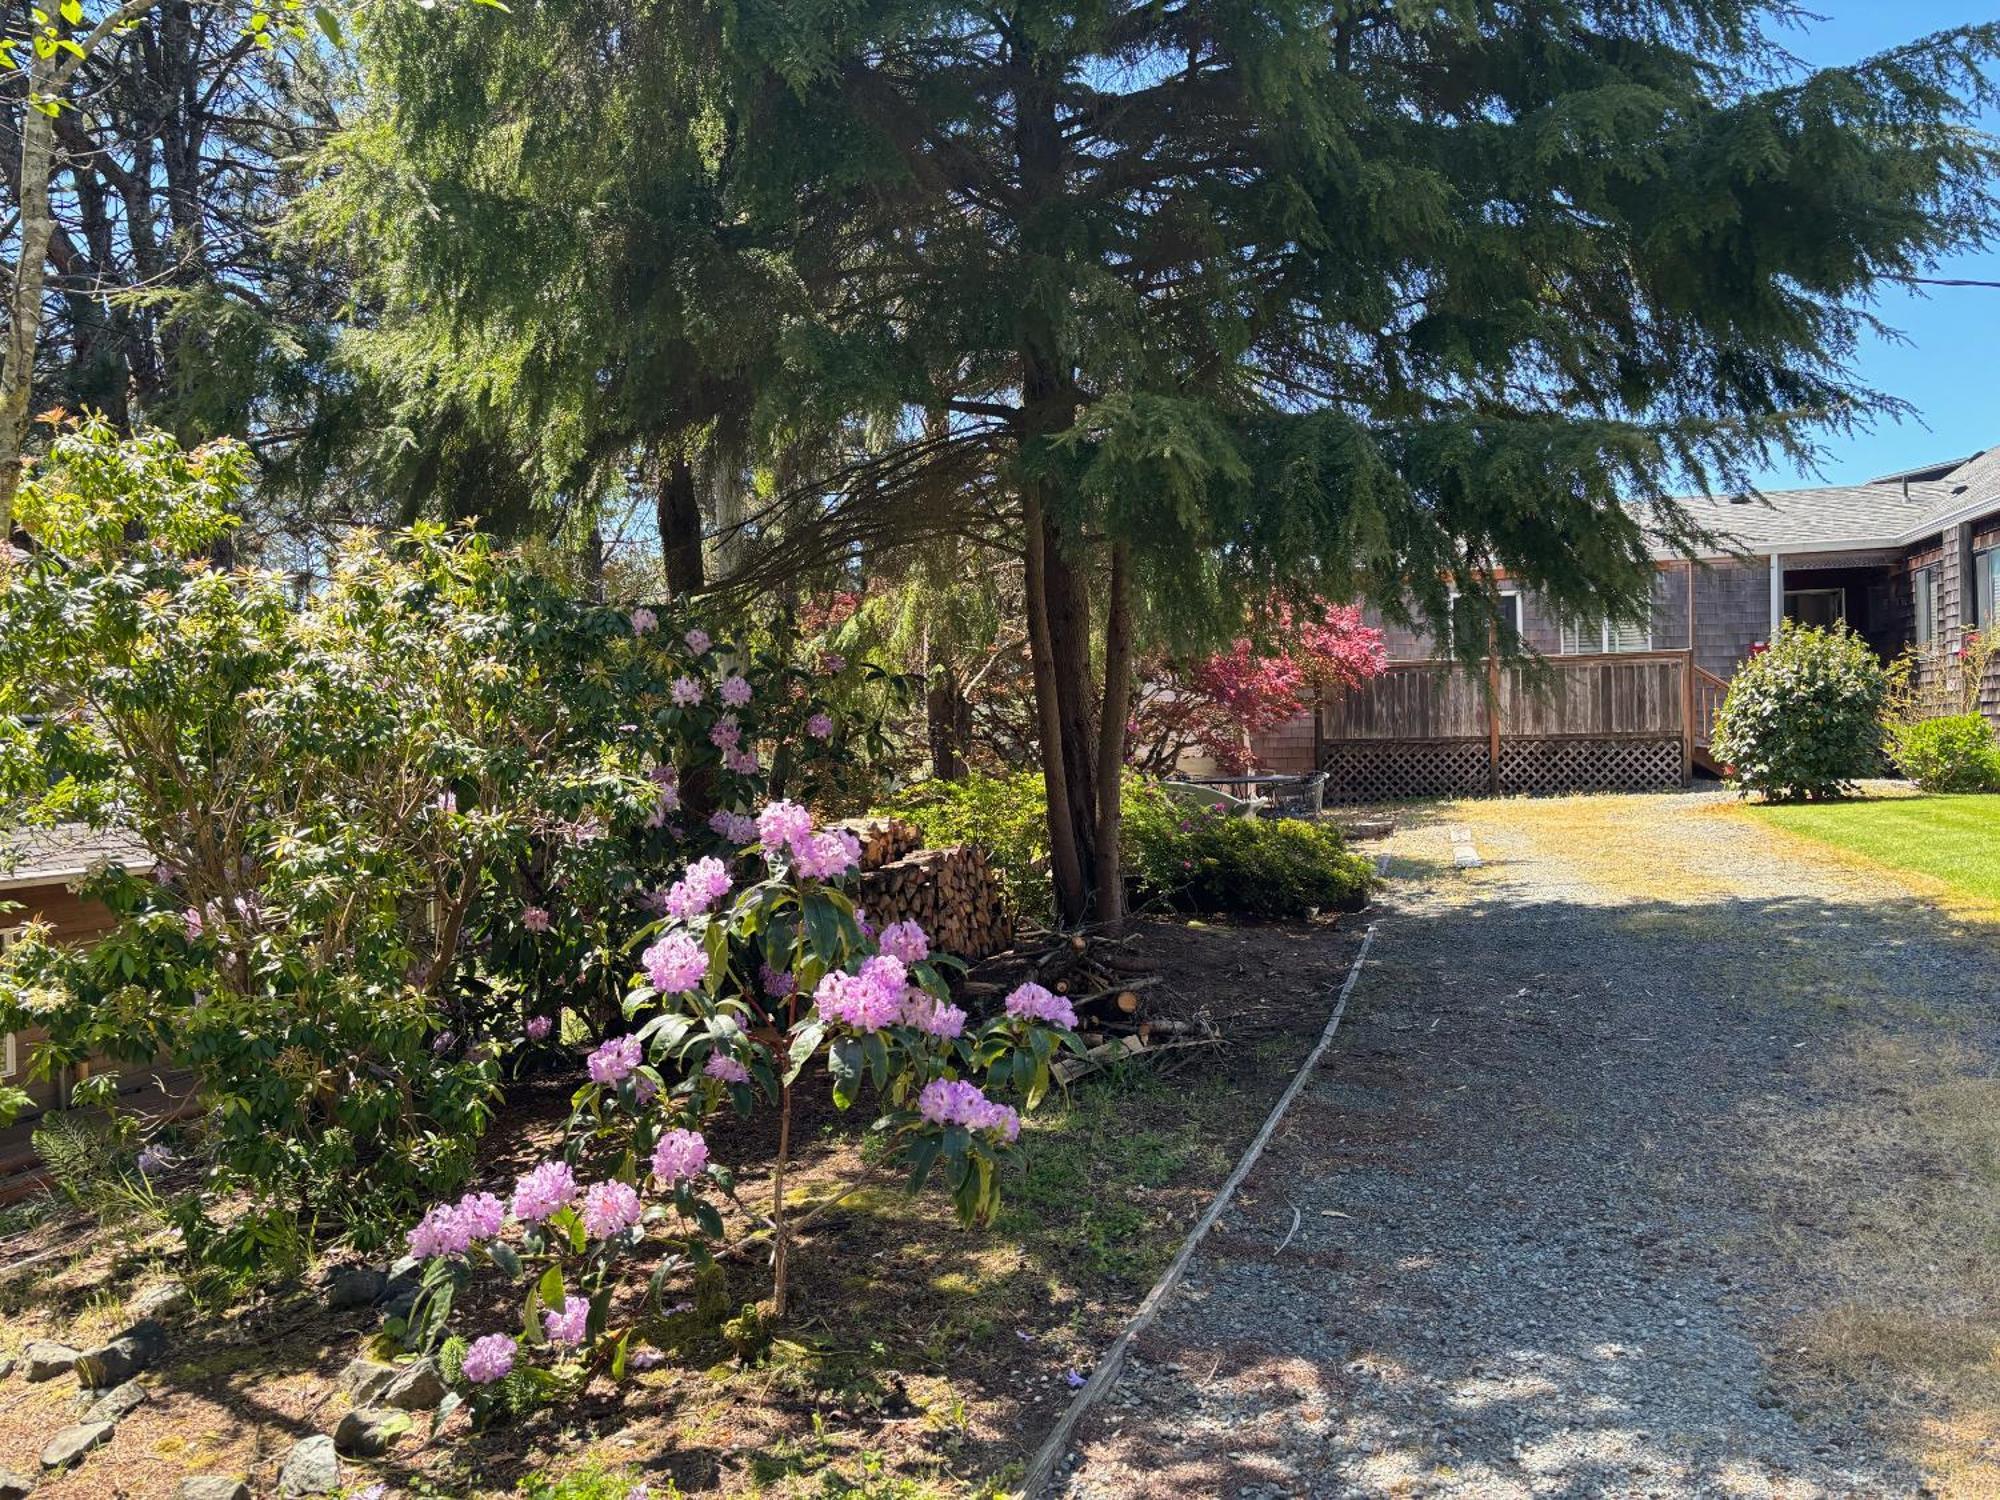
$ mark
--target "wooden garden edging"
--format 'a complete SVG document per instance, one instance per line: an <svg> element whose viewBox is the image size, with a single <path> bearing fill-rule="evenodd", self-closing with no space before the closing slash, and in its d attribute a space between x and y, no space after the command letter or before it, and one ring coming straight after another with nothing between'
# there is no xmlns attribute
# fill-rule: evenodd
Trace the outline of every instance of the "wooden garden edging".
<svg viewBox="0 0 2000 1500"><path fill-rule="evenodd" d="M1015 1500L1040 1500L1055 1476L1083 1417L1117 1380L1132 1340L1151 1326L1168 1297L1181 1282L1196 1250L1231 1202L1233 1195L1261 1156L1280 1121L1315 1070L1339 1029L1350 997L1375 938L1375 924L1370 923L1342 984L1334 1009L1318 1041L1202 1217L1196 1223L1174 1259L1070 1403L1031 1462Z"/></svg>

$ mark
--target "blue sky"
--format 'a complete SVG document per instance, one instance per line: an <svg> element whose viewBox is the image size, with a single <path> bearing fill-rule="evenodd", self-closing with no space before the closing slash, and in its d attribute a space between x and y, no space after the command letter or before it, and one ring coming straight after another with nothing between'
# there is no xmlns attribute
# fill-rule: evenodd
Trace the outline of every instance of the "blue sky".
<svg viewBox="0 0 2000 1500"><path fill-rule="evenodd" d="M1907 343L1873 340L1857 355L1856 372L1865 384L1911 403L1916 413L1900 423L1884 421L1865 433L1828 437L1821 472L1825 482L1851 482L2000 444L2000 379L1995 370L1995 351L2000 349L2000 288L1929 288L1926 295L1900 291L1885 294L1876 310L1883 320L1903 333ZM1956 25L1993 20L1998 8L1993 0L1815 0L1809 6L1826 18L1782 35L1788 49L1812 64L1829 65L1853 61L1917 37ZM1937 274L2000 281L2000 249L1961 257ZM1762 476L1766 487L1795 486L1823 481L1785 466ZM2000 133L2000 118L1987 117L1986 127Z"/></svg>

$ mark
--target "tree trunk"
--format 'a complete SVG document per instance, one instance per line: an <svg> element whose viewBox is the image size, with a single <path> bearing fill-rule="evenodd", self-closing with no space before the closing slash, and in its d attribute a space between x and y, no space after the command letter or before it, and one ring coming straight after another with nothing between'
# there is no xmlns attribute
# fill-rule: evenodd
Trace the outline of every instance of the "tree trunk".
<svg viewBox="0 0 2000 1500"><path fill-rule="evenodd" d="M1063 741L1064 737L1044 582L1044 524L1040 505L1031 492L1024 497L1024 523L1026 535L1026 598L1041 764L1045 781L1045 799L1051 851L1051 870L1057 919L1068 924L1082 921L1088 914L1088 889L1072 816Z"/></svg>
<svg viewBox="0 0 2000 1500"><path fill-rule="evenodd" d="M9 294L9 326L4 354L0 354L0 567L11 553L5 543L13 531L13 500L18 487L31 414L34 361L40 331L48 249L54 226L50 200L50 181L56 121L31 104L21 110L21 134L18 253ZM31 50L27 91L30 101L46 93L53 72L48 62Z"/></svg>
<svg viewBox="0 0 2000 1500"><path fill-rule="evenodd" d="M782 1320L786 1315L788 1299L789 1228L785 1200L785 1178L788 1161L792 1090L789 1084L781 1084L779 1107L779 1144L773 1168L773 1279L772 1303L774 1320Z"/></svg>
<svg viewBox="0 0 2000 1500"><path fill-rule="evenodd" d="M666 583L670 598L681 599L700 591L705 583L702 546L702 519L695 469L685 456L676 456L670 461L658 495L657 514Z"/></svg>
<svg viewBox="0 0 2000 1500"><path fill-rule="evenodd" d="M960 737L964 704L957 673L948 651L938 643L938 637L927 630L925 651L927 672L926 724L933 776L940 781L958 781L965 775L964 746Z"/></svg>
<svg viewBox="0 0 2000 1500"><path fill-rule="evenodd" d="M1098 782L1091 656L1092 631L1086 578L1064 553L1060 533L1044 522L1045 584L1058 703L1063 726L1063 751L1070 806L1080 856L1088 877L1093 870L1097 825Z"/></svg>
<svg viewBox="0 0 2000 1500"><path fill-rule="evenodd" d="M1101 922L1122 923L1125 913L1121 855L1122 777L1131 686L1131 630L1129 600L1129 556L1126 542L1113 543L1107 601L1104 676L1097 755L1097 823L1094 855L1096 911Z"/></svg>

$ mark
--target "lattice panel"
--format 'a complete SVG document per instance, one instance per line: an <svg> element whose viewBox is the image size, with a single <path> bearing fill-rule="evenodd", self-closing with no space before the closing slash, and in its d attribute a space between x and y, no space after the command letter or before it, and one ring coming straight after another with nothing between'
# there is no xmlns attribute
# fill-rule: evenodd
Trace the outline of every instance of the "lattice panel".
<svg viewBox="0 0 2000 1500"><path fill-rule="evenodd" d="M1422 798L1481 795L1489 790L1488 749L1484 742L1450 741L1393 742L1337 742L1324 746L1324 767L1328 773L1325 802L1366 803Z"/></svg>
<svg viewBox="0 0 2000 1500"><path fill-rule="evenodd" d="M1683 751L1680 739L1536 740L1503 741L1501 749L1501 780L1503 794L1554 795L1575 792L1636 792L1666 790L1682 785Z"/></svg>
<svg viewBox="0 0 2000 1500"><path fill-rule="evenodd" d="M1682 786L1682 744L1676 739L1523 739L1503 741L1501 749L1501 792L1510 795L1553 795L1590 791L1658 791ZM1491 791L1485 742L1449 741L1331 743L1323 747L1324 767L1329 774L1325 797L1328 803L1367 803L1418 798L1480 796Z"/></svg>

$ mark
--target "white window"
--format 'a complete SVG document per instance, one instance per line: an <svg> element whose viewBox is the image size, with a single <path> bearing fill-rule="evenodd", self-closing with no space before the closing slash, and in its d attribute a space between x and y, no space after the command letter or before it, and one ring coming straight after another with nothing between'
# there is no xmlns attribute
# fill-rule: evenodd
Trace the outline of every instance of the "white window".
<svg viewBox="0 0 2000 1500"><path fill-rule="evenodd" d="M1937 568L1933 565L1916 569L1912 575L1914 626L1914 642L1920 646L1928 645L1935 637L1937 625L1936 612L1937 600L1936 596Z"/></svg>
<svg viewBox="0 0 2000 1500"><path fill-rule="evenodd" d="M1585 654L1643 652L1653 650L1650 618L1642 621L1619 621L1608 618L1565 622L1562 628L1561 647L1563 654Z"/></svg>
<svg viewBox="0 0 2000 1500"><path fill-rule="evenodd" d="M1985 630L1995 624L1996 596L2000 596L2000 545L1975 551L1974 558L1976 617L1972 623Z"/></svg>
<svg viewBox="0 0 2000 1500"><path fill-rule="evenodd" d="M1461 601L1464 600L1464 613L1469 617L1464 623L1468 625L1478 625L1482 631L1485 614L1485 599L1480 596L1464 596L1454 590L1449 596L1450 626L1454 631L1460 627ZM1501 590L1498 596L1498 616L1504 630L1510 630L1514 639L1519 641L1523 630L1523 615L1520 595L1514 590Z"/></svg>

